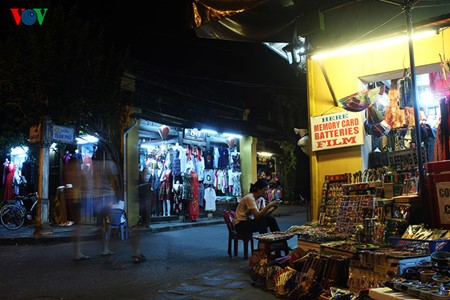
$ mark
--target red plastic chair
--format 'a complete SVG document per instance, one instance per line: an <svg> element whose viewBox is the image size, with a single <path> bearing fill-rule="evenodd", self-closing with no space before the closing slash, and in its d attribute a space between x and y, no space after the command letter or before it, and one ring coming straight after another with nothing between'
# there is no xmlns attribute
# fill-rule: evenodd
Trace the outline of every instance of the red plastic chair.
<svg viewBox="0 0 450 300"><path fill-rule="evenodd" d="M231 250L233 241L234 241L234 256L238 256L238 241L241 240L243 241L244 249L244 259L248 259L248 244L250 241L251 249L251 253L253 253L254 249L253 237L252 233L244 234L236 233L233 222L235 214L235 212L231 210L225 210L223 213L223 217L228 229L229 236L228 237L228 254L231 260L232 254Z"/></svg>

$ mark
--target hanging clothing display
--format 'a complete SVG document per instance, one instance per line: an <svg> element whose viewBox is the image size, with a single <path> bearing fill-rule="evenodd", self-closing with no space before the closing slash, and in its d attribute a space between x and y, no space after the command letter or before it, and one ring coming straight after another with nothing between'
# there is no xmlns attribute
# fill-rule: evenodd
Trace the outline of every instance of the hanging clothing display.
<svg viewBox="0 0 450 300"><path fill-rule="evenodd" d="M191 176L190 185L192 188L192 197L191 199L187 199L188 201L188 212L189 216L192 221L197 221L199 218L199 201L198 197L199 187L198 176L195 172L191 171L190 174Z"/></svg>
<svg viewBox="0 0 450 300"><path fill-rule="evenodd" d="M384 119L391 128L392 129L407 127L415 127L414 112L414 107L406 107L403 109L400 108L399 103L399 94L398 85L396 80L392 80L390 89L388 94L389 102L388 102L385 110Z"/></svg>
<svg viewBox="0 0 450 300"><path fill-rule="evenodd" d="M8 169L5 182L5 187L4 200L7 200L14 199L13 180L16 170L16 164L12 162L9 162L8 167Z"/></svg>
<svg viewBox="0 0 450 300"><path fill-rule="evenodd" d="M162 173L160 181L160 188L159 199L160 201L169 200L171 195L172 189L172 170L168 169L165 169Z"/></svg>
<svg viewBox="0 0 450 300"><path fill-rule="evenodd" d="M204 193L205 207L205 211L216 211L216 200L217 198L215 190L211 187L207 187L209 188L206 188Z"/></svg>
<svg viewBox="0 0 450 300"><path fill-rule="evenodd" d="M159 216L183 215L194 221L198 220L202 211L215 211L215 201L229 201L235 197L242 197L240 178L241 173L240 154L236 146L231 147L220 144L210 146L206 148L190 141L183 145L176 143L172 145L165 144L149 147L141 147L139 160L140 179L150 173L151 191L150 195L140 193L140 205L150 200L151 215ZM145 207L141 210L146 211Z"/></svg>
<svg viewBox="0 0 450 300"><path fill-rule="evenodd" d="M409 74L405 74L405 76L398 81L399 99L399 105L400 109L403 109L407 107L413 107L412 99L411 94L412 83Z"/></svg>
<svg viewBox="0 0 450 300"><path fill-rule="evenodd" d="M172 210L174 214L179 214L183 212L183 204L181 195L182 191L182 187L179 181L177 181L173 186L173 191L172 189L173 195L173 206Z"/></svg>

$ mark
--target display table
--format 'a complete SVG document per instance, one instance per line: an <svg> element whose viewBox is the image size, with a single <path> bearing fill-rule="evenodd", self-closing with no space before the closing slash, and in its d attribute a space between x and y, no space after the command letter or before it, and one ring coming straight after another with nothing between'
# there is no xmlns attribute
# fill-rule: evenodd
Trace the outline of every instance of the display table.
<svg viewBox="0 0 450 300"><path fill-rule="evenodd" d="M264 252L268 258L273 259L283 256L281 254L282 250L286 256L289 255L289 251L291 250L288 245L287 241L296 234L284 232L273 232L269 233L260 234L254 237L254 238L258 240L258 249Z"/></svg>
<svg viewBox="0 0 450 300"><path fill-rule="evenodd" d="M378 300L393 300L397 299L406 300L404 299L413 300L420 299L420 298L413 296L409 295L406 293L395 291L387 287L382 287L384 288L373 288L369 290L369 297L371 297L371 299Z"/></svg>
<svg viewBox="0 0 450 300"><path fill-rule="evenodd" d="M287 239L277 240L264 240L262 239L258 240L258 248L259 250L263 250L265 252L266 256L272 259L277 258L282 256L281 253L283 250L286 257L289 253L290 249L288 246L287 240L290 238L285 238ZM274 255L270 254L274 251Z"/></svg>

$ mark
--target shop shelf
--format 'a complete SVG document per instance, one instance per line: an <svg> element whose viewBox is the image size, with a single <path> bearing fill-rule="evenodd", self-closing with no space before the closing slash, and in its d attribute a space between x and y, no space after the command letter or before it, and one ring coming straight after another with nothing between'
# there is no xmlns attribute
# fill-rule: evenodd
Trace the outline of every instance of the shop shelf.
<svg viewBox="0 0 450 300"><path fill-rule="evenodd" d="M436 251L450 251L450 240L428 240L410 239L391 236L393 237L389 237L390 243L391 243L391 247L400 250L404 250L418 252L432 253Z"/></svg>

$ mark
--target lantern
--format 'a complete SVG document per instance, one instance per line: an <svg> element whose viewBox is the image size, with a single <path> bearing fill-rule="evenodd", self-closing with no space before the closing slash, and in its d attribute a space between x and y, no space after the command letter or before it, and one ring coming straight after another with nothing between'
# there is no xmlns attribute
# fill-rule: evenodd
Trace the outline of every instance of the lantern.
<svg viewBox="0 0 450 300"><path fill-rule="evenodd" d="M306 135L302 137L302 138L298 140L298 145L305 154L309 156L310 152L309 141L309 137L310 136Z"/></svg>
<svg viewBox="0 0 450 300"><path fill-rule="evenodd" d="M227 138L227 143L230 149L231 148L235 145L235 137L230 136L230 137Z"/></svg>
<svg viewBox="0 0 450 300"><path fill-rule="evenodd" d="M158 131L162 139L165 140L167 137L170 131L170 128L168 127L169 126L163 125L159 127Z"/></svg>

